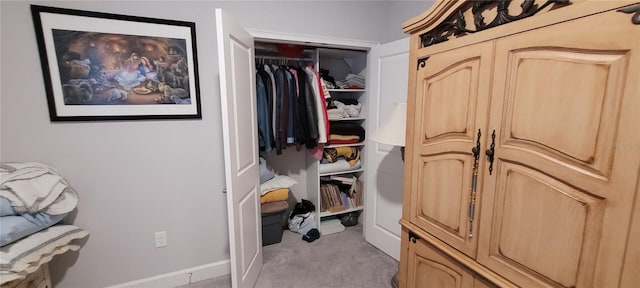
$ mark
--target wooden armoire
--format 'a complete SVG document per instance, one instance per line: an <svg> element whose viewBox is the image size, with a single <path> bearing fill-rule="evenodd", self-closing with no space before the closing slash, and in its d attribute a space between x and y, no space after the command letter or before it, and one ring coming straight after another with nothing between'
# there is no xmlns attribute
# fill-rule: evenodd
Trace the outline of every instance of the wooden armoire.
<svg viewBox="0 0 640 288"><path fill-rule="evenodd" d="M428 11L405 22L403 28L410 36L409 88L403 201L401 257L399 276L402 287L640 287L640 3L624 1L531 0L505 1L437 1Z"/></svg>

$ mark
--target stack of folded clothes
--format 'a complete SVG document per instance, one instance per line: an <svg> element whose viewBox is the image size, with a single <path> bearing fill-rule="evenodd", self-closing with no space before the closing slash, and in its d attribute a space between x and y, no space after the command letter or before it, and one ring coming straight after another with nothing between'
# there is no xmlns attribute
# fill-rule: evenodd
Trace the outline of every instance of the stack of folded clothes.
<svg viewBox="0 0 640 288"><path fill-rule="evenodd" d="M333 100L329 106L327 111L329 120L337 120L345 118L351 118L360 117L361 105L357 100L351 99L341 99L339 100Z"/></svg>
<svg viewBox="0 0 640 288"><path fill-rule="evenodd" d="M319 173L329 173L353 170L357 169L361 167L360 158L360 150L356 147L338 147L334 148L324 148L323 158L319 167Z"/></svg>
<svg viewBox="0 0 640 288"><path fill-rule="evenodd" d="M365 85L365 77L361 75L352 74L348 74L343 81L336 81L337 85L342 89L364 89Z"/></svg>
<svg viewBox="0 0 640 288"><path fill-rule="evenodd" d="M330 133L328 141L330 145L339 144L354 144L362 142L365 140L365 132L364 128L359 125L355 123L341 123L331 123L330 128Z"/></svg>

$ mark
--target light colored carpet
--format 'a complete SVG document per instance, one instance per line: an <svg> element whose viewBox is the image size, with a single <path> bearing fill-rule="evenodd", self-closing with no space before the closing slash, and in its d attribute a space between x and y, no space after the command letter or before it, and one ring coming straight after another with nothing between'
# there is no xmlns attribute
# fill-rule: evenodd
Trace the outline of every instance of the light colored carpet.
<svg viewBox="0 0 640 288"><path fill-rule="evenodd" d="M366 287L376 288L391 287L390 281L398 268L398 262L365 241L362 232L362 225L349 227L343 232L323 236L319 239L311 243L306 242L301 239L302 235L284 230L282 242L263 247L264 266L255 286L259 288L291 287L328 288L349 288ZM229 275L210 279L184 286L181 288L226 288L231 287L231 280Z"/></svg>

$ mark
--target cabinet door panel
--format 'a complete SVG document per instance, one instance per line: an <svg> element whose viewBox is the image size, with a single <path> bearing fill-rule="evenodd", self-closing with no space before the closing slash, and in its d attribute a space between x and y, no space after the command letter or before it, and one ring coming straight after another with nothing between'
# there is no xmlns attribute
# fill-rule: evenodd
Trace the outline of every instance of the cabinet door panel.
<svg viewBox="0 0 640 288"><path fill-rule="evenodd" d="M490 176L484 166L484 189L478 261L522 286L593 287L613 287L618 285L633 199L635 193L640 162L638 150L621 144L640 143L637 126L640 103L638 99L640 25L633 25L625 14L612 11L506 37L496 41L495 64L489 129L496 129L494 174Z"/></svg>
<svg viewBox="0 0 640 288"><path fill-rule="evenodd" d="M416 106L407 109L415 109L414 127L414 136L406 139L413 139L414 155L411 164L411 184L412 194L410 216L410 221L464 253L472 257L476 254L477 242L474 235L477 229L469 224L469 207L473 156L471 150L476 144L478 128L485 132L487 117L491 61L493 44L489 42L474 45L468 49L438 53L429 57L424 68L418 67L416 83ZM477 200L475 213L471 216L477 218L480 204Z"/></svg>
<svg viewBox="0 0 640 288"><path fill-rule="evenodd" d="M424 288L471 288L474 284L474 276L472 272L448 257L423 240L417 240L416 243L409 243L409 259L407 283L407 287Z"/></svg>

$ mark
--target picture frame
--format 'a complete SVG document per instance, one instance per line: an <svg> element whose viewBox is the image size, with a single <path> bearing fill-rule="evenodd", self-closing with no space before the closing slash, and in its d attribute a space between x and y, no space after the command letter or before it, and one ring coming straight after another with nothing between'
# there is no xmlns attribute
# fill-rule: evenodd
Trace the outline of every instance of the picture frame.
<svg viewBox="0 0 640 288"><path fill-rule="evenodd" d="M40 57L50 117L50 121L93 121L116 120L182 119L202 119L201 110L196 47L195 22L178 21L31 5L31 10Z"/></svg>

